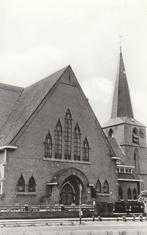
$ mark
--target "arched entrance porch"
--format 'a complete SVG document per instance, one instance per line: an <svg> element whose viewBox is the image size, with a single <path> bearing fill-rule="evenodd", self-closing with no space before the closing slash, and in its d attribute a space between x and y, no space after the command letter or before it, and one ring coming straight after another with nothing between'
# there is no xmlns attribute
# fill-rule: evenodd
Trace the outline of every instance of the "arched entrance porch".
<svg viewBox="0 0 147 235"><path fill-rule="evenodd" d="M87 203L87 200L88 202L90 196L89 191L89 183L87 178L84 174L84 173L79 170L75 168L67 168L69 169L64 169L57 172L56 173L53 178L52 181L56 182L58 184L54 187L57 187L59 191L59 202L60 204L69 205L74 204L78 205L79 204L80 190L81 187L81 203Z"/></svg>
<svg viewBox="0 0 147 235"><path fill-rule="evenodd" d="M77 177L78 176L72 175L68 177L67 177L63 183L61 188L60 191L60 203L66 205L70 205L74 203L74 204L78 205L79 203L80 188L80 184L83 190L84 188L82 181Z"/></svg>

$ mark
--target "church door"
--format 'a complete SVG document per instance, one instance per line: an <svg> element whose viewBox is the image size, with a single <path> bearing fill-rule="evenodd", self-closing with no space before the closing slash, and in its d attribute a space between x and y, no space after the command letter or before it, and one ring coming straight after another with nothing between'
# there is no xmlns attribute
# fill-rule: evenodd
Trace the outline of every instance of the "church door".
<svg viewBox="0 0 147 235"><path fill-rule="evenodd" d="M71 205L74 201L75 195L74 188L68 183L66 183L63 187L61 191L60 197L61 201L61 204L67 205Z"/></svg>

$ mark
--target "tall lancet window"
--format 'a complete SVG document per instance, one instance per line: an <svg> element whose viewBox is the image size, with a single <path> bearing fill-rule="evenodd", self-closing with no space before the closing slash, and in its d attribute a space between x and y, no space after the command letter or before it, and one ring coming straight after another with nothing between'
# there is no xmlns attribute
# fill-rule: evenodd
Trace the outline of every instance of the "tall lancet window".
<svg viewBox="0 0 147 235"><path fill-rule="evenodd" d="M137 200L137 191L135 187L133 190L133 199L136 200Z"/></svg>
<svg viewBox="0 0 147 235"><path fill-rule="evenodd" d="M25 192L25 181L23 176L22 173L18 180L17 185L17 192Z"/></svg>
<svg viewBox="0 0 147 235"><path fill-rule="evenodd" d="M74 160L80 160L81 148L81 134L80 129L78 123L77 123L74 130Z"/></svg>
<svg viewBox="0 0 147 235"><path fill-rule="evenodd" d="M101 193L101 187L102 189L101 184L101 183L99 179L98 178L95 189L97 193Z"/></svg>
<svg viewBox="0 0 147 235"><path fill-rule="evenodd" d="M137 147L134 151L134 161L135 171L138 172L139 172L139 155Z"/></svg>
<svg viewBox="0 0 147 235"><path fill-rule="evenodd" d="M83 142L83 161L89 161L89 144L87 138L87 136Z"/></svg>
<svg viewBox="0 0 147 235"><path fill-rule="evenodd" d="M121 187L119 187L119 199L122 200L123 198L123 191Z"/></svg>
<svg viewBox="0 0 147 235"><path fill-rule="evenodd" d="M29 178L28 188L28 192L35 192L36 190L36 184L35 180L33 176L31 176L30 180Z"/></svg>
<svg viewBox="0 0 147 235"><path fill-rule="evenodd" d="M105 180L103 186L103 193L109 193L109 185L107 180Z"/></svg>
<svg viewBox="0 0 147 235"><path fill-rule="evenodd" d="M69 109L68 109L65 116L65 125L64 129L65 127L64 132L64 155L65 159L71 159L72 142L72 117Z"/></svg>
<svg viewBox="0 0 147 235"><path fill-rule="evenodd" d="M135 128L133 128L132 135L132 142L136 144L139 144L139 139L138 130L135 126Z"/></svg>
<svg viewBox="0 0 147 235"><path fill-rule="evenodd" d="M55 158L60 159L62 158L62 128L60 120L58 120L58 121L55 128L55 148L54 155L55 153Z"/></svg>
<svg viewBox="0 0 147 235"><path fill-rule="evenodd" d="M52 156L52 138L50 134L50 133L49 131L45 139L44 146L44 154L45 158L51 158Z"/></svg>
<svg viewBox="0 0 147 235"><path fill-rule="evenodd" d="M132 193L130 187L127 192L127 196L130 201L132 198Z"/></svg>

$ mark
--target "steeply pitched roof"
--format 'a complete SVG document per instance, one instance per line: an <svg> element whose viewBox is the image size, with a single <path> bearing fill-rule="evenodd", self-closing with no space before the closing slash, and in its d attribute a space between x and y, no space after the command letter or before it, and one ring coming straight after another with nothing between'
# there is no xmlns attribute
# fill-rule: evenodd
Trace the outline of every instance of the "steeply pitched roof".
<svg viewBox="0 0 147 235"><path fill-rule="evenodd" d="M6 120L6 121L0 131L0 146L6 145L10 143L30 117L40 104L42 101L60 78L63 74L67 67L65 67L40 81L30 86L25 88L24 90L20 89L20 95L17 94L17 99L15 96L15 104L11 110Z"/></svg>
<svg viewBox="0 0 147 235"><path fill-rule="evenodd" d="M115 86L114 94L113 99L112 109L111 118L122 117L134 118L131 101L130 96L127 79L127 75L126 75L124 63L122 53L120 49L119 67L116 81Z"/></svg>
<svg viewBox="0 0 147 235"><path fill-rule="evenodd" d="M117 77L116 79L112 106L111 119L106 122L103 126L104 128L117 125L124 124L124 123L127 124L139 126L145 126L142 124L134 118L131 101L129 89L127 79L127 75L126 75L124 63L121 48L120 50L119 65Z"/></svg>
<svg viewBox="0 0 147 235"><path fill-rule="evenodd" d="M122 159L126 156L125 155L122 150L118 143L117 144L117 140L113 137L108 137L109 142L112 148L115 153L116 156L120 158L120 160L124 160Z"/></svg>
<svg viewBox="0 0 147 235"><path fill-rule="evenodd" d="M21 94L23 90L23 88L9 85L0 83L0 130L1 130L4 124L8 118L14 107L16 102Z"/></svg>

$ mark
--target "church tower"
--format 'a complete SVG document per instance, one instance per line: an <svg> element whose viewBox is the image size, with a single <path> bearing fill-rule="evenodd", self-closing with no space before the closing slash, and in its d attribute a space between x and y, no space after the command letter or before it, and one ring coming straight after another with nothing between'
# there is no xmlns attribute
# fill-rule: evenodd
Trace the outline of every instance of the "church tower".
<svg viewBox="0 0 147 235"><path fill-rule="evenodd" d="M146 133L145 126L135 119L134 117L132 105L130 95L124 63L121 49L120 47L119 63L117 75L115 85L113 99L112 107L111 116L110 120L105 124L103 129L110 142L115 139L116 143L114 148L116 148L116 144L118 145L121 151L121 154L117 153L119 159L116 165L116 169L118 176L119 189L118 190L119 198L130 199L135 199L136 197L135 193L139 194L142 189L145 188L147 189L147 165L146 142Z"/></svg>

